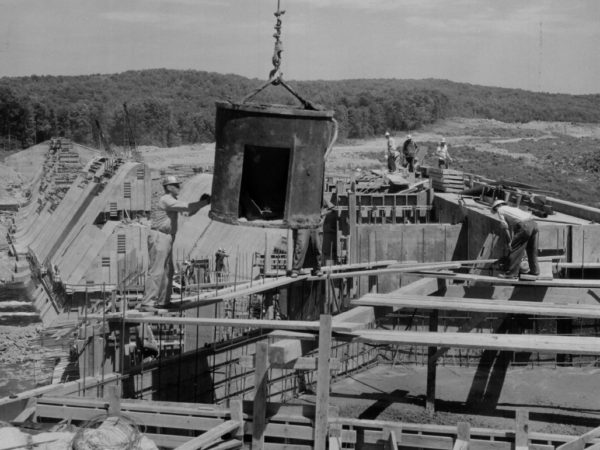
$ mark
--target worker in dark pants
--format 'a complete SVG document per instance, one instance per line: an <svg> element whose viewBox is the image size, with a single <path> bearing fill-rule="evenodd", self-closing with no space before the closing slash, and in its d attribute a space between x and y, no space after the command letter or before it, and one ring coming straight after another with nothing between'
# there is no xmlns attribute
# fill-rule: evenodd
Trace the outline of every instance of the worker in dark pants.
<svg viewBox="0 0 600 450"><path fill-rule="evenodd" d="M538 251L538 226L531 214L521 209L509 206L502 200L495 200L491 207L491 211L500 221L506 237L509 249L509 253L507 257L506 271L498 277L510 279L517 279L520 271L520 266L524 252L526 251L529 265L529 271L526 275L538 276L540 272L537 255Z"/></svg>
<svg viewBox="0 0 600 450"><path fill-rule="evenodd" d="M187 212L192 215L210 203L210 195L204 193L197 202L184 202L178 199L182 183L173 175L164 178L163 183L164 194L159 200L157 210L153 211L151 228L149 231L147 240L149 261L145 284L144 298L139 308L146 311L154 311L158 309L172 307L170 302L174 270L172 255L172 247L178 228L178 213Z"/></svg>
<svg viewBox="0 0 600 450"><path fill-rule="evenodd" d="M315 258L312 270L312 275L318 276L322 275L321 265L322 251L322 244L321 233L326 215L334 206L325 198L323 198L319 225L314 228L300 228L292 230L294 249L292 267L290 275L293 278L297 278L303 266L309 245Z"/></svg>
<svg viewBox="0 0 600 450"><path fill-rule="evenodd" d="M418 147L416 143L413 140L411 135L409 134L406 139L403 145L403 154L406 162L406 166L409 172L414 172L415 163L415 159Z"/></svg>
<svg viewBox="0 0 600 450"><path fill-rule="evenodd" d="M321 260L322 254L321 250L322 242L319 228L301 228L301 229L292 229L294 244L294 250L292 268L290 276L293 278L297 278L300 272L303 267L307 251L309 247L311 248L315 259L312 270L312 274L318 276L322 275L321 268Z"/></svg>

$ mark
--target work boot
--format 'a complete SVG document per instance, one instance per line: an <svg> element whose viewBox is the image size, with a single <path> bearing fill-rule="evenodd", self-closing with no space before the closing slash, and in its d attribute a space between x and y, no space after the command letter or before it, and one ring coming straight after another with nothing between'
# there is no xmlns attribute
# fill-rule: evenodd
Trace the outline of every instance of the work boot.
<svg viewBox="0 0 600 450"><path fill-rule="evenodd" d="M319 277L323 275L323 274L322 270L319 268L315 269L313 269L311 275Z"/></svg>
<svg viewBox="0 0 600 450"><path fill-rule="evenodd" d="M290 277L293 278L297 278L299 275L299 271L297 270L292 270L290 274Z"/></svg>
<svg viewBox="0 0 600 450"><path fill-rule="evenodd" d="M518 276L513 275L511 274L505 273L502 273L498 274L498 277L503 279L512 280L518 280Z"/></svg>

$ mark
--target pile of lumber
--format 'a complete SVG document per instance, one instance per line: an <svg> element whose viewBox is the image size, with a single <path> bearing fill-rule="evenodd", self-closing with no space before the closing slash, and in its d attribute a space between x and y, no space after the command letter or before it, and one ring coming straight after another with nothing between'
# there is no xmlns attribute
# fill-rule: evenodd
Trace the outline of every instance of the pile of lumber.
<svg viewBox="0 0 600 450"><path fill-rule="evenodd" d="M435 191L442 192L460 192L465 189L464 172L455 170L430 168L428 172L431 181L431 185Z"/></svg>

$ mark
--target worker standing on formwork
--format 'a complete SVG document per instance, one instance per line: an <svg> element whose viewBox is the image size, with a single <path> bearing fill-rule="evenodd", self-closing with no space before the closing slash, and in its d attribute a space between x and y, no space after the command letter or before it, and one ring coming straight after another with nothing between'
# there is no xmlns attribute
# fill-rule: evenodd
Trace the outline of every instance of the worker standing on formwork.
<svg viewBox="0 0 600 450"><path fill-rule="evenodd" d="M396 171L398 166L396 165L397 155L395 140L391 137L390 133L386 131L385 136L387 141L386 158L388 171L391 173Z"/></svg>
<svg viewBox="0 0 600 450"><path fill-rule="evenodd" d="M491 211L500 221L507 240L509 251L507 258L506 271L498 277L510 279L518 279L520 270L520 266L524 252L527 251L527 255L529 267L529 271L527 275L534 276L538 276L540 272L537 255L538 251L538 226L531 214L518 208L509 206L502 200L495 200L491 207Z"/></svg>
<svg viewBox="0 0 600 450"><path fill-rule="evenodd" d="M170 307L174 267L172 255L172 247L178 228L178 216L180 212L186 212L192 215L210 203L210 195L204 193L197 202L187 203L178 199L181 187L179 180L174 176L166 176L162 182L164 194L158 201L158 210L153 212L152 217L151 229L148 235L148 247L149 261L146 279L144 297L141 307L143 310L150 311Z"/></svg>
<svg viewBox="0 0 600 450"><path fill-rule="evenodd" d="M315 260L313 263L312 275L317 276L322 276L321 264L322 252L322 241L320 233L322 231L324 222L328 212L333 209L333 205L327 199L323 198L323 205L321 209L320 224L315 228L301 228L292 230L294 246L292 269L290 275L293 279L297 277L304 266L305 259L309 245L312 250Z"/></svg>
<svg viewBox="0 0 600 450"><path fill-rule="evenodd" d="M412 135L408 134L405 141L403 145L403 153L406 163L409 172L414 172L414 168L415 158L417 151L417 145L412 139Z"/></svg>
<svg viewBox="0 0 600 450"><path fill-rule="evenodd" d="M436 150L436 155L438 158L438 167L441 169L449 169L449 164L452 160L449 154L447 144L445 138L442 138Z"/></svg>

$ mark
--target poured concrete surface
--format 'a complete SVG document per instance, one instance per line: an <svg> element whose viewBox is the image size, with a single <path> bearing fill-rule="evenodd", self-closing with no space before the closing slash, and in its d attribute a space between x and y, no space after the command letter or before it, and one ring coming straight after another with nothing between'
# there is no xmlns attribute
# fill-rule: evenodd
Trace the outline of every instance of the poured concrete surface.
<svg viewBox="0 0 600 450"><path fill-rule="evenodd" d="M600 410L600 391L598 387L599 368L557 368L512 368L506 371L504 381L495 405L491 402L484 404L467 404L467 400L473 396L473 383L477 368L438 366L437 371L436 404L437 411L432 417L425 411L426 367L382 364L366 371L332 384L331 402L340 407L340 416L367 419L389 420L416 423L429 423L455 425L458 421L468 421L473 426L508 429L514 429L514 409L523 408L530 410L531 431L571 434L580 434L595 426ZM306 401L314 401L308 395Z"/></svg>

